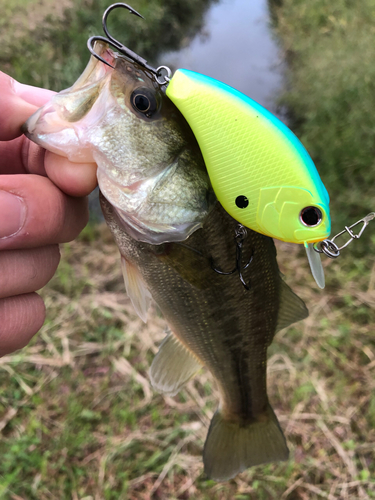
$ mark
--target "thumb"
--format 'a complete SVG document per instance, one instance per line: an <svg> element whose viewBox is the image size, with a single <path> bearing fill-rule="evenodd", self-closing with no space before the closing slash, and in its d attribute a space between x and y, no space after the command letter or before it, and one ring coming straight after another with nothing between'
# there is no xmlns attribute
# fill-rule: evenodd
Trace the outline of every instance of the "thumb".
<svg viewBox="0 0 375 500"><path fill-rule="evenodd" d="M13 88L16 95L28 103L38 107L38 108L42 106L54 96L56 92L42 88L32 86L19 83L15 80L13 80Z"/></svg>
<svg viewBox="0 0 375 500"><path fill-rule="evenodd" d="M40 97L40 95L44 90L43 89L31 90L34 88L27 86L23 86L4 73L0 71L0 86L1 90L0 97L0 108L1 112L0 129L0 141L6 141L14 139L22 134L21 127L28 117L35 112L37 108L34 104L42 105L42 101L32 97L33 93ZM45 91L47 92L45 102L50 98L50 91Z"/></svg>

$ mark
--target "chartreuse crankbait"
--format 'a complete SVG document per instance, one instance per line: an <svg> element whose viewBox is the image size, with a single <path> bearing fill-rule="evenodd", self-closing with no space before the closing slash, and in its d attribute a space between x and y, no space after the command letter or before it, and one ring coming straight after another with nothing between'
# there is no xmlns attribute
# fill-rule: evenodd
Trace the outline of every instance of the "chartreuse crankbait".
<svg viewBox="0 0 375 500"><path fill-rule="evenodd" d="M194 133L203 155L213 188L218 199L228 213L242 224L256 231L280 240L305 244L314 276L319 286L324 287L324 278L319 257L313 251L313 244L327 238L330 233L329 196L310 157L300 141L281 121L260 105L245 95L216 80L188 70L178 70L171 79L165 93L181 111Z"/></svg>
<svg viewBox="0 0 375 500"><path fill-rule="evenodd" d="M330 233L329 196L312 160L300 141L281 121L260 105L240 92L212 78L184 69L177 70L171 79L171 71L164 66L154 69L142 58L116 40L109 34L106 24L108 14L114 7L124 7L132 13L141 17L136 11L126 4L118 3L109 7L103 15L103 27L108 39L103 37L91 37L87 44L91 52L105 64L111 65L94 51L93 42L97 40L105 41L152 73L157 83L165 89L166 94L187 120L199 144L215 194L226 211L241 224L263 234L283 241L304 244L314 277L320 287L324 288L324 275L319 254L314 251L314 244L326 239Z"/></svg>

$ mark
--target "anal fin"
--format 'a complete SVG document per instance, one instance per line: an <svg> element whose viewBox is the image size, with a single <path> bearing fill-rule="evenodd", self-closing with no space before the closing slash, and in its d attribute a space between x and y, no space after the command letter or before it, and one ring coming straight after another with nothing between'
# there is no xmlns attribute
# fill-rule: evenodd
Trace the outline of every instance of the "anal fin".
<svg viewBox="0 0 375 500"><path fill-rule="evenodd" d="M181 388L202 366L198 359L170 332L160 346L159 350L152 363L150 370L150 375L152 386L159 392L172 396L176 394Z"/></svg>
<svg viewBox="0 0 375 500"><path fill-rule="evenodd" d="M225 420L219 410L215 413L211 422L204 448L203 457L205 472L208 477L216 481L226 481L232 478L249 467L276 461L287 460L289 453L284 435L280 427L277 418L269 404L267 410L263 418L248 424L242 424Z"/></svg>
<svg viewBox="0 0 375 500"><path fill-rule="evenodd" d="M147 321L147 312L151 302L152 297L144 282L144 281L138 269L121 255L121 266L125 284L126 291L139 317L146 323Z"/></svg>

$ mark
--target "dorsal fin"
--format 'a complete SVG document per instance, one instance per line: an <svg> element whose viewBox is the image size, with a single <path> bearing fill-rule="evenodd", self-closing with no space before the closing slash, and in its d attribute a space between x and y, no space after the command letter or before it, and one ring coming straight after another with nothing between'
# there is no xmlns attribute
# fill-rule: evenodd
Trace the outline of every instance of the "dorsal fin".
<svg viewBox="0 0 375 500"><path fill-rule="evenodd" d="M308 310L303 300L297 296L285 282L281 279L281 292L280 301L276 331L278 331L289 326L295 322L305 319L308 315Z"/></svg>
<svg viewBox="0 0 375 500"><path fill-rule="evenodd" d="M178 392L181 388L202 366L196 357L170 332L163 341L152 363L150 370L151 383L156 391L173 396Z"/></svg>
<svg viewBox="0 0 375 500"><path fill-rule="evenodd" d="M139 317L146 323L147 321L147 312L151 302L152 298L138 269L121 255L121 266L125 284L126 291Z"/></svg>

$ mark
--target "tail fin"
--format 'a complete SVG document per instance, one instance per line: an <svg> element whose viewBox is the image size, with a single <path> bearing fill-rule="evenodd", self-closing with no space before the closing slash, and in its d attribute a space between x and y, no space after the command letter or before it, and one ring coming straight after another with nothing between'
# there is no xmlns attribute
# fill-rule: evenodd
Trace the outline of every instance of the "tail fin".
<svg viewBox="0 0 375 500"><path fill-rule="evenodd" d="M287 460L289 453L284 435L279 425L277 418L269 404L265 417L260 421L255 421L245 426L233 422L225 421L219 411L216 412L211 422L203 452L203 458L205 471L209 478L218 481L225 481L232 478L249 467L274 461Z"/></svg>

